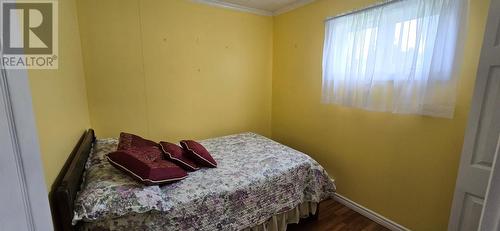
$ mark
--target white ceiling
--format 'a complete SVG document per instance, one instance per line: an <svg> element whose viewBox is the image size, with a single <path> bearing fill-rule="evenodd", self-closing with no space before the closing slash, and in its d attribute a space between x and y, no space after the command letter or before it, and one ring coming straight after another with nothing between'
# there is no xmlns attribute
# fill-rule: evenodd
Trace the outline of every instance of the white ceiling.
<svg viewBox="0 0 500 231"><path fill-rule="evenodd" d="M315 0L195 0L195 1L212 5L227 8L255 13L259 14L270 15L274 15L283 13L301 6L313 1Z"/></svg>

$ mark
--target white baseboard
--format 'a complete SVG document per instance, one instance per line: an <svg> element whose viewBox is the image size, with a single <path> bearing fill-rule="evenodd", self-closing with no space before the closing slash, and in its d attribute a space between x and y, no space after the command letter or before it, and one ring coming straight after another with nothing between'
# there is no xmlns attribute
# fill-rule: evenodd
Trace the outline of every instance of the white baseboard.
<svg viewBox="0 0 500 231"><path fill-rule="evenodd" d="M336 193L334 199L338 202L355 211L366 217L383 226L393 231L409 231L411 230L381 215L355 202L351 200L346 197Z"/></svg>

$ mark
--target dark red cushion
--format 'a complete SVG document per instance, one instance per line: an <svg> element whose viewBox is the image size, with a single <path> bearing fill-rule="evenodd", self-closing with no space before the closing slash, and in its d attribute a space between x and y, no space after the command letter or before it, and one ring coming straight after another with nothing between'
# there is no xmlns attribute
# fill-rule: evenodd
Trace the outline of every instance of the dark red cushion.
<svg viewBox="0 0 500 231"><path fill-rule="evenodd" d="M190 171L194 171L199 169L198 165L191 159L190 160L189 155L186 150L175 144L161 141L160 145L162 149L165 154L166 158L177 164L186 170Z"/></svg>
<svg viewBox="0 0 500 231"><path fill-rule="evenodd" d="M145 139L139 136L127 133L122 132L120 135L119 142L117 150L127 150L148 151L153 151L150 149L158 149L160 155L161 157L161 149L159 149L159 145L155 142L150 140Z"/></svg>
<svg viewBox="0 0 500 231"><path fill-rule="evenodd" d="M204 166L211 167L217 167L217 164L208 151L202 145L195 141L191 140L182 140L180 143L182 147L186 150L189 155L190 158L194 160L198 163Z"/></svg>
<svg viewBox="0 0 500 231"><path fill-rule="evenodd" d="M187 172L172 162L158 158L156 156L145 153L130 151L118 151L107 154L108 161L115 167L121 170L141 182L148 185L163 184L181 180L187 177Z"/></svg>
<svg viewBox="0 0 500 231"><path fill-rule="evenodd" d="M127 133L122 132L120 135L119 142L117 149L117 151L125 151L133 155L137 156L144 155L146 159L153 160L162 159L163 153L160 146L156 142L149 140L143 138L139 136Z"/></svg>

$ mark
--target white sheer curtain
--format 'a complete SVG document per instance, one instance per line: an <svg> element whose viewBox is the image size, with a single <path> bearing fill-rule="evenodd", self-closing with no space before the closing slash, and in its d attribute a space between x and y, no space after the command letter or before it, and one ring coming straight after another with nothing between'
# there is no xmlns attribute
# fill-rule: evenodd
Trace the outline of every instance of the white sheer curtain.
<svg viewBox="0 0 500 231"><path fill-rule="evenodd" d="M332 19L326 22L325 40L323 54L323 74L322 99L324 103L331 103L377 111L419 114L440 117L452 118L455 106L456 88L462 56L463 41L467 15L468 0L403 0Z"/></svg>

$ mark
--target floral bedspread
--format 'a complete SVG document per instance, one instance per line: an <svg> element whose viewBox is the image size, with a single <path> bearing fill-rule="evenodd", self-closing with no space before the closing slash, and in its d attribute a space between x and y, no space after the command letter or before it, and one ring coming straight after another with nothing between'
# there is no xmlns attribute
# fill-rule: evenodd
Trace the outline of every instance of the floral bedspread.
<svg viewBox="0 0 500 231"><path fill-rule="evenodd" d="M75 212L73 222L83 221L83 228L93 230L241 230L264 222L275 214L289 210L303 202L318 202L334 196L335 186L324 169L314 160L305 154L254 133L243 133L200 141L204 145L218 163L218 168L205 168L190 173L186 179L172 184L161 186L144 186L110 165L105 158L105 154L115 150L117 145L117 139L101 139L96 141L86 166L84 182L75 202Z"/></svg>

